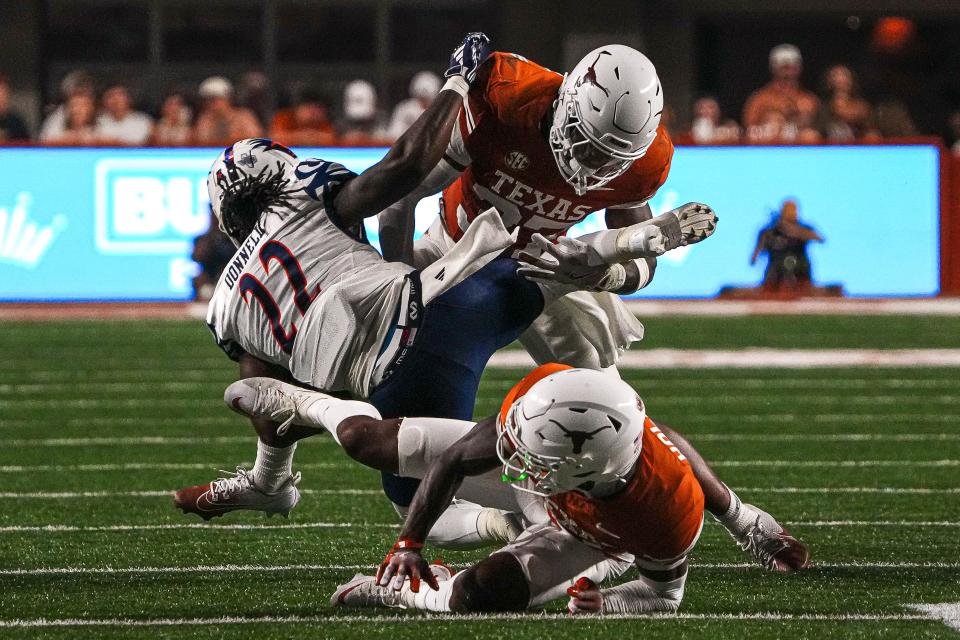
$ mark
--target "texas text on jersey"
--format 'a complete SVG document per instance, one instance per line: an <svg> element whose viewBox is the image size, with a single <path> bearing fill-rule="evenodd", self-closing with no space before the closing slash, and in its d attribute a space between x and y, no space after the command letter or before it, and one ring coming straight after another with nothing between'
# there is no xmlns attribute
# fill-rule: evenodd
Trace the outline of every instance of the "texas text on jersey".
<svg viewBox="0 0 960 640"><path fill-rule="evenodd" d="M456 241L477 215L492 204L500 211L508 228L521 227L517 248L524 248L535 231L550 236L559 235L593 211L607 207L637 206L649 200L667 178L673 153L673 145L664 127L658 127L656 137L649 150L626 171L603 187L578 195L559 172L546 138L553 106L563 77L517 55L497 52L484 64L468 96L446 155L448 161L465 169L460 178L443 191L443 215L446 232Z"/></svg>

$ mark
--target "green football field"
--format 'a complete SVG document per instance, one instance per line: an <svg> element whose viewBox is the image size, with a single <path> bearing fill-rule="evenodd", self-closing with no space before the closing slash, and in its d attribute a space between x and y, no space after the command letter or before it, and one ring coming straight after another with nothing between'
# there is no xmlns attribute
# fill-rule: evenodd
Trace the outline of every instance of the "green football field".
<svg viewBox="0 0 960 640"><path fill-rule="evenodd" d="M798 576L771 575L753 566L710 518L693 556L686 596L678 617L568 619L561 602L544 613L468 618L437 618L396 610L341 611L327 605L336 585L378 564L396 535L396 516L379 490L379 474L349 462L329 437L304 441L296 453L304 499L288 520L239 512L208 524L173 509L171 493L179 487L211 480L222 470L252 463L256 441L248 424L221 405L223 387L234 379L234 365L217 350L201 321L3 323L0 340L0 636L58 638L310 637L469 638L708 637L712 638L959 637L960 633L911 605L960 604L960 368L631 370L623 373L644 398L652 417L685 432L744 499L764 506L811 546L816 567ZM646 347L701 348L960 348L960 318L751 317L726 319L660 318L648 321ZM477 415L491 413L522 370L488 370L477 406ZM431 549L430 555L460 566L482 556Z"/></svg>

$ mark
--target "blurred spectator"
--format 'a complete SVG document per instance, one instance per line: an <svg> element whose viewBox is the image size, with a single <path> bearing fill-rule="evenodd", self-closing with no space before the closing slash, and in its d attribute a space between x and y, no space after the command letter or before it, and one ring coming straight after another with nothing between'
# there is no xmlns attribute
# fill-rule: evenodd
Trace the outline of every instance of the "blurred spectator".
<svg viewBox="0 0 960 640"><path fill-rule="evenodd" d="M0 73L0 144L10 141L24 141L29 140L30 136L28 128L24 119L20 114L10 109L10 86L8 77Z"/></svg>
<svg viewBox="0 0 960 640"><path fill-rule="evenodd" d="M873 116L871 107L861 96L856 78L852 70L843 65L836 65L829 68L824 75L822 95L823 105L821 112L821 131L828 140L845 142L876 135L873 125Z"/></svg>
<svg viewBox="0 0 960 640"><path fill-rule="evenodd" d="M261 137L263 133L262 128L255 115L249 109L233 106L233 87L228 79L218 76L206 78L199 86L199 95L203 103L193 131L193 144L200 146L225 146L243 138Z"/></svg>
<svg viewBox="0 0 960 640"><path fill-rule="evenodd" d="M960 156L960 110L955 110L948 116L948 125L951 138L951 149L954 155Z"/></svg>
<svg viewBox="0 0 960 640"><path fill-rule="evenodd" d="M693 121L690 133L697 144L715 144L734 143L738 141L740 136L740 127L733 119L723 118L718 101L713 96L705 96L695 102L693 110Z"/></svg>
<svg viewBox="0 0 960 640"><path fill-rule="evenodd" d="M129 146L139 146L145 144L150 136L152 125L152 119L144 113L132 109L131 99L128 88L122 84L114 84L106 89L102 96L102 110L97 120L96 129L99 142L103 144L115 144Z"/></svg>
<svg viewBox="0 0 960 640"><path fill-rule="evenodd" d="M278 112L274 118L271 127L271 137L289 146L303 145L308 146L326 146L336 144L336 135L320 96L315 90L305 89L300 94L292 107Z"/></svg>
<svg viewBox="0 0 960 640"><path fill-rule="evenodd" d="M210 226L206 232L194 239L194 246L191 258L200 265L200 273L193 279L194 299L198 301L209 301L221 274L237 250L228 236L219 229L219 221L210 213Z"/></svg>
<svg viewBox="0 0 960 640"><path fill-rule="evenodd" d="M918 132L913 120L905 104L898 100L892 99L878 103L876 109L876 126L881 136L885 138L910 137L917 136Z"/></svg>
<svg viewBox="0 0 960 640"><path fill-rule="evenodd" d="M745 103L743 123L751 140L759 142L778 141L782 142L799 141L810 142L819 139L814 126L820 102L815 95L801 88L799 80L802 70L802 56L797 46L782 43L772 49L769 56L771 79L769 83L752 94Z"/></svg>
<svg viewBox="0 0 960 640"><path fill-rule="evenodd" d="M344 91L343 116L338 128L340 132L340 143L346 146L383 145L389 144L386 130L383 124L383 117L377 106L377 98L375 89L372 84L364 80L354 80L346 85Z"/></svg>
<svg viewBox="0 0 960 640"><path fill-rule="evenodd" d="M150 144L157 146L182 146L190 144L192 133L192 112L185 99L181 93L174 92L167 95L164 99L161 107L159 120L155 124L150 139Z"/></svg>
<svg viewBox="0 0 960 640"><path fill-rule="evenodd" d="M259 71L255 71L242 74L237 89L237 105L251 111L260 123L266 123L270 122L274 109L274 91L270 80L267 75Z"/></svg>
<svg viewBox="0 0 960 640"><path fill-rule="evenodd" d="M65 75L60 84L60 91L63 102L50 110L47 116L42 123L38 137L41 142L47 141L52 137L59 137L66 128L67 111L66 102L74 95L80 93L88 93L92 98L95 94L95 85L92 77L85 70L75 70Z"/></svg>
<svg viewBox="0 0 960 640"><path fill-rule="evenodd" d="M823 242L824 238L808 225L800 223L798 219L798 206L795 200L785 200L782 205L779 214L768 226L761 230L753 253L750 260L751 265L755 264L760 254L764 252L768 254L769 260L764 274L763 285L765 289L779 291L785 289L798 290L809 289L811 285L811 267L806 247L810 241Z"/></svg>
<svg viewBox="0 0 960 640"><path fill-rule="evenodd" d="M41 142L57 145L93 145L99 141L96 130L96 105L94 96L91 92L79 91L69 97L64 107L64 118L45 130Z"/></svg>
<svg viewBox="0 0 960 640"><path fill-rule="evenodd" d="M392 113L388 129L388 135L391 140L395 140L407 130L429 106L439 92L441 85L440 77L429 71L421 71L414 75L409 84L409 98L398 103Z"/></svg>

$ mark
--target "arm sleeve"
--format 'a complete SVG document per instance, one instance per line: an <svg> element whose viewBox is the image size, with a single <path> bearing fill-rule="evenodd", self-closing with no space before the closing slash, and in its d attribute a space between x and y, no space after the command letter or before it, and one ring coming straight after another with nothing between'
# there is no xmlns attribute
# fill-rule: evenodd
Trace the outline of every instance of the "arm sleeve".
<svg viewBox="0 0 960 640"><path fill-rule="evenodd" d="M603 613L618 614L628 614L658 612L676 612L683 598L686 576L686 571L681 577L665 582L655 581L641 574L638 580L625 583L609 589L603 589Z"/></svg>

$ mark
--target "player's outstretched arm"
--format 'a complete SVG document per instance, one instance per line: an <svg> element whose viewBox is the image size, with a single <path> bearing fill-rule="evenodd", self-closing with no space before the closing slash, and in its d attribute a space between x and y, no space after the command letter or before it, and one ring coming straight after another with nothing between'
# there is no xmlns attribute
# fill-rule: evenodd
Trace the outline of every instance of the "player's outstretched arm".
<svg viewBox="0 0 960 640"><path fill-rule="evenodd" d="M383 159L349 182L339 191L334 200L334 207L340 219L348 226L377 213L407 195L423 181L440 161L447 147L463 101L480 65L487 56L489 49L489 40L483 33L472 33L467 35L451 57L451 66L447 73L448 80L432 104L396 142Z"/></svg>
<svg viewBox="0 0 960 640"><path fill-rule="evenodd" d="M452 446L433 464L421 483L410 506L409 512L399 538L380 566L377 576L378 584L399 590L408 576L411 581L411 590L418 592L420 579L426 580L434 590L439 587L420 551L431 528L450 503L465 477L482 474L499 466L500 462L496 452L497 433L495 416L480 422Z"/></svg>
<svg viewBox="0 0 960 640"><path fill-rule="evenodd" d="M405 262L414 266L424 266L413 264L413 236L415 228L415 209L420 200L440 192L455 181L463 173L463 168L454 165L454 161L445 155L418 187L407 196L386 208L378 217L381 248L385 260Z"/></svg>

